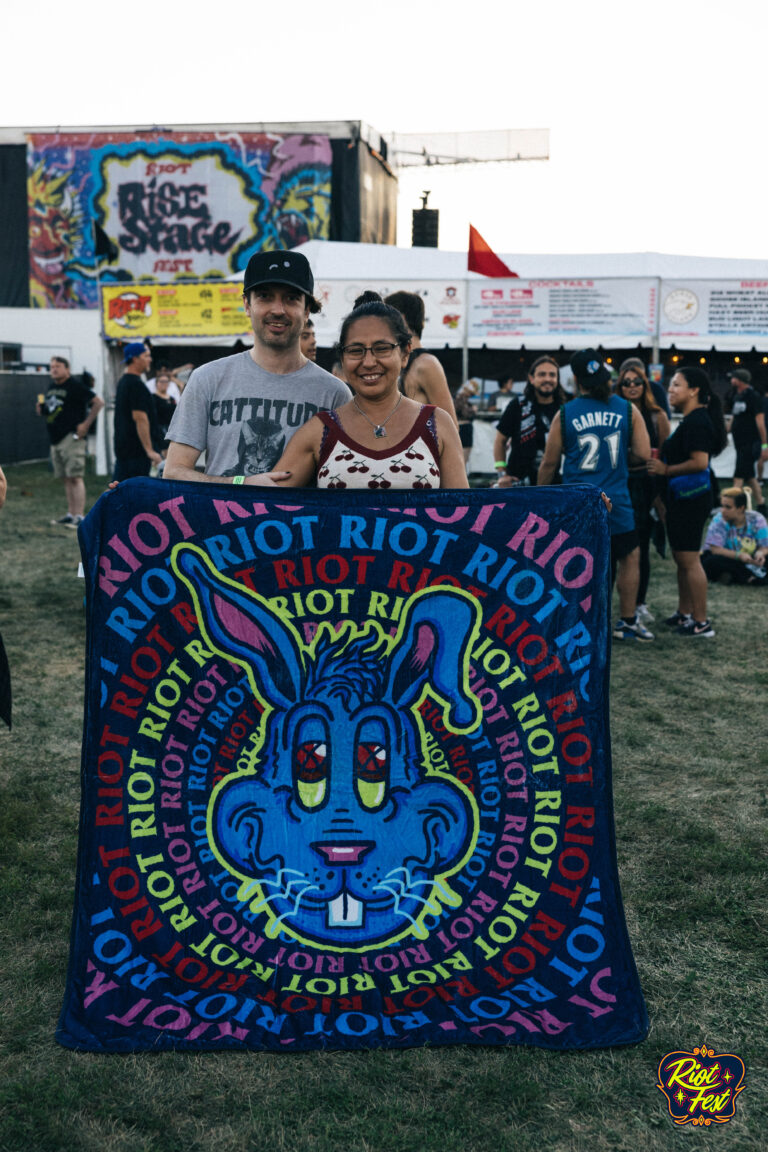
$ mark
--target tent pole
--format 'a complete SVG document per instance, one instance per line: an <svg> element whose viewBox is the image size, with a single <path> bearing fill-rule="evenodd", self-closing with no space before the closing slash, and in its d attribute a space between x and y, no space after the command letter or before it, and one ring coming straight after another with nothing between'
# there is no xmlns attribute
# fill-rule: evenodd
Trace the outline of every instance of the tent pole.
<svg viewBox="0 0 768 1152"><path fill-rule="evenodd" d="M469 323L470 301L469 297L470 285L468 277L465 281L465 306L463 330L462 365L462 384L466 382L469 378L469 358L468 339Z"/></svg>
<svg viewBox="0 0 768 1152"><path fill-rule="evenodd" d="M655 321L654 328L652 353L653 363L659 363L660 337L660 326L661 322L660 317L661 299L661 277L657 277Z"/></svg>

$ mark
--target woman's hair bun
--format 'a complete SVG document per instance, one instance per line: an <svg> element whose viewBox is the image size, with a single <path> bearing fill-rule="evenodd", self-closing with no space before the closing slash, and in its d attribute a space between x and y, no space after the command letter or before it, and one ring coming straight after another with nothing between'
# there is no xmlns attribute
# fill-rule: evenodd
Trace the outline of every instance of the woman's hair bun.
<svg viewBox="0 0 768 1152"><path fill-rule="evenodd" d="M377 302L382 302L382 298L379 293L372 290L367 290L354 300L353 308L356 309L366 304Z"/></svg>

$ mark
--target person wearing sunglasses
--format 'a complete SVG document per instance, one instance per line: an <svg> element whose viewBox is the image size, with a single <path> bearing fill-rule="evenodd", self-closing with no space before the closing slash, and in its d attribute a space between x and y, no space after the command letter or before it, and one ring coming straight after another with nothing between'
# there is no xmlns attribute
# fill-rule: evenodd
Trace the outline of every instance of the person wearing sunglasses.
<svg viewBox="0 0 768 1152"><path fill-rule="evenodd" d="M645 463L635 463L630 459L628 474L628 486L635 517L635 524L639 541L639 581L636 611L639 618L645 622L652 622L654 618L646 603L650 574L650 546L655 524L652 514L655 504L658 509L661 505L655 478L649 475ZM652 455L657 452L670 434L671 426L667 414L655 399L642 360L631 358L621 363L616 389L617 394L636 406L642 416L649 436Z"/></svg>
<svg viewBox="0 0 768 1152"><path fill-rule="evenodd" d="M410 334L398 310L382 301L380 295L368 291L356 300L354 309L343 322L336 350L346 379L354 393L352 400L331 412L320 412L295 433L275 468L275 472L289 472L288 478L277 480L279 486L302 487L316 481L319 488L334 490L358 488L380 491L400 489L467 488L468 484L458 432L452 418L441 408L414 400L400 392L399 380L410 351Z"/></svg>

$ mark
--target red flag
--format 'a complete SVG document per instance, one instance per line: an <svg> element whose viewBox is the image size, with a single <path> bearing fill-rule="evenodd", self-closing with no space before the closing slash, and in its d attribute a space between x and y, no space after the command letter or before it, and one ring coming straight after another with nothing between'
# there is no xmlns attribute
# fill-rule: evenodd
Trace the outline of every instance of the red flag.
<svg viewBox="0 0 768 1152"><path fill-rule="evenodd" d="M468 270L476 272L489 277L509 277L518 278L518 274L510 270L507 266L493 251L477 230L470 223L469 231Z"/></svg>

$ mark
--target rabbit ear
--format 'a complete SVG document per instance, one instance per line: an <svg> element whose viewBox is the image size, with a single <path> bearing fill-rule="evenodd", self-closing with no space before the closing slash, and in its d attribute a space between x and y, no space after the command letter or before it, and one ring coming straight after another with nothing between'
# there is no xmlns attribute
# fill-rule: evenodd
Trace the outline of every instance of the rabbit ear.
<svg viewBox="0 0 768 1152"><path fill-rule="evenodd" d="M284 708L300 700L303 672L298 638L292 628L271 610L265 600L220 574L205 553L193 545L180 543L172 553L172 567L192 595L201 630L208 644L229 659L245 668L250 674L254 693L274 706Z"/></svg>
<svg viewBox="0 0 768 1152"><path fill-rule="evenodd" d="M418 593L409 602L395 647L389 659L386 696L397 708L409 705L419 698L425 684L429 684L446 706L445 718L456 730L469 731L480 723L481 706L469 686L469 651L479 633L480 610L478 605L468 594L458 590L445 588Z"/></svg>

